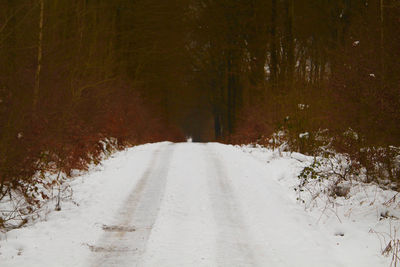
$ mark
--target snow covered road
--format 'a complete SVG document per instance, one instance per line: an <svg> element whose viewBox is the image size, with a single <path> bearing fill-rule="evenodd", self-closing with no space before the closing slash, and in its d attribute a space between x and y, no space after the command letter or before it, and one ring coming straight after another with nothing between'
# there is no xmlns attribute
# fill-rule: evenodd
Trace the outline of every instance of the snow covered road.
<svg viewBox="0 0 400 267"><path fill-rule="evenodd" d="M234 147L213 143L204 144L188 143L160 143L141 146L119 153L104 163L103 169L74 180L75 200L80 205L65 204L62 211L50 213L47 221L39 222L26 228L9 232L5 240L0 241L0 266L200 266L368 266L384 266L380 255L370 255L356 247L344 254L337 237L325 229L315 226L315 222L277 180L289 172L284 169L290 165L282 165L282 169L272 168Z"/></svg>
<svg viewBox="0 0 400 267"><path fill-rule="evenodd" d="M169 164L173 150L173 145L167 145L165 148L156 150L153 155L149 165L126 200L114 216L116 222L111 225L103 225L104 233L99 241L95 245L90 247L95 254L93 266L131 266L133 262L138 262L141 255L145 252L146 244L154 224L157 218L158 213L164 193L166 180L168 173Z"/></svg>

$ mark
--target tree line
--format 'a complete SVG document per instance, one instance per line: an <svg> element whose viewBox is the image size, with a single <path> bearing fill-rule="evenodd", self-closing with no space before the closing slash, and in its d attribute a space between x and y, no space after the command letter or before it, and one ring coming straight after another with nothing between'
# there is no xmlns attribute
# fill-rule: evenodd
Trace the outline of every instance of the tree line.
<svg viewBox="0 0 400 267"><path fill-rule="evenodd" d="M170 35L167 29L176 25L173 15L165 9L165 4L148 1L138 5L131 1L49 0L9 0L0 2L0 199L6 197L12 188L27 197L33 183L38 182L34 175L46 171L61 172L69 175L73 169L86 169L89 164L98 161L103 153L115 147L165 140L183 140L183 135L180 129L169 120L168 109L169 80L177 67L171 63L180 57L179 38ZM163 87L155 96L154 88L162 83ZM180 4L176 2L176 12L180 12ZM155 18L164 20L165 24L160 24Z"/></svg>
<svg viewBox="0 0 400 267"><path fill-rule="evenodd" d="M398 112L399 102L399 61L393 58L399 53L399 4L395 1L376 0L372 1L294 1L290 0L252 1L230 1L199 1L195 9L198 24L194 30L195 45L191 54L199 57L192 61L198 63L194 69L199 71L197 86L203 87L199 90L209 91L215 124L215 136L225 136L248 131L255 126L254 135L269 134L276 129L277 124L283 124L286 117L307 116L301 119L302 123L309 123L310 130L327 127L334 131L345 131L349 126L367 138L370 143L376 145L398 144L400 133ZM299 103L307 108L304 112L299 110ZM295 124L295 117L288 121Z"/></svg>

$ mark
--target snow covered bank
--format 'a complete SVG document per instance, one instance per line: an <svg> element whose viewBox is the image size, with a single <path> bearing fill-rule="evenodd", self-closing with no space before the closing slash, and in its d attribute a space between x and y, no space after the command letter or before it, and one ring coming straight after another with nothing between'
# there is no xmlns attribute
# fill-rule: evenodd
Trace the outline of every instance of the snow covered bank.
<svg viewBox="0 0 400 267"><path fill-rule="evenodd" d="M400 207L400 196L398 192L390 190L384 190L377 185L364 183L355 180L343 183L349 191L343 196L333 196L328 188L332 186L332 181L323 181L313 180L299 192L300 180L298 176L304 168L311 165L314 161L314 157L309 157L298 153L280 152L261 147L243 146L237 148L249 154L254 158L263 163L278 183L289 189L287 192L289 197L296 200L313 219L312 226L324 230L332 242L338 242L335 249L340 257L352 264L348 266L358 266L360 258L365 258L365 266L385 266L389 266L396 261L394 257L399 253ZM373 265L370 259L375 257L377 261ZM399 257L396 262L400 262Z"/></svg>
<svg viewBox="0 0 400 267"><path fill-rule="evenodd" d="M62 210L58 212L51 210L45 221L39 221L32 225L11 231L0 236L0 266L86 266L85 261L90 255L90 246L94 245L102 231L102 227L112 221L115 212L127 197L132 187L137 181L140 175L147 166L155 150L166 143L143 145L115 153L112 157L106 160L86 174L75 179L70 183L73 190L73 201L62 203Z"/></svg>

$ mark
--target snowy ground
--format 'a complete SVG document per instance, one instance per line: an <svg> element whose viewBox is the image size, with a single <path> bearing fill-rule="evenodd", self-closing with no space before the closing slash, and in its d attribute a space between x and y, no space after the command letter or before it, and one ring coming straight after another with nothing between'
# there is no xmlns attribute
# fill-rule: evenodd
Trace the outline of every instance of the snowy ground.
<svg viewBox="0 0 400 267"><path fill-rule="evenodd" d="M398 209L396 199L391 203L387 203L396 192L383 191L374 186L356 185L348 199L337 199L335 203L310 202L315 206L306 206L296 200L297 194L293 189L298 182L297 175L308 158L298 154L278 156L275 152L261 148L236 147L212 143L207 144L187 143L174 144L165 142L139 146L117 153L87 174L72 180L72 187L74 192L73 201L63 203L62 211L49 213L46 219L0 236L0 266L191 266L390 266L391 258L380 255L399 223L394 218ZM382 218L381 214L387 211L393 218Z"/></svg>

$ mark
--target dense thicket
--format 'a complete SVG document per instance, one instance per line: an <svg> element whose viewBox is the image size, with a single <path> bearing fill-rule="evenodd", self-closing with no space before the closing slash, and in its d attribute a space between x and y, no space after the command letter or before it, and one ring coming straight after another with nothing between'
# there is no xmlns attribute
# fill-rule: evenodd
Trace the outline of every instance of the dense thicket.
<svg viewBox="0 0 400 267"><path fill-rule="evenodd" d="M50 165L67 172L74 168L81 168L97 157L104 147L99 140L114 137L119 144L181 138L183 134L191 135L197 140L224 140L230 142L264 142L264 138L278 129L286 131L292 149L311 154L327 140L338 150L352 154L367 165L381 156L392 153L392 146L400 146L400 60L400 6L397 0L340 0L336 1L274 0L136 0L5 0L0 3L0 197L5 184L18 184L40 169ZM378 151L364 148L379 147L385 151L366 156L362 151ZM385 164L390 167L393 162L389 160ZM392 179L397 175L389 172Z"/></svg>

